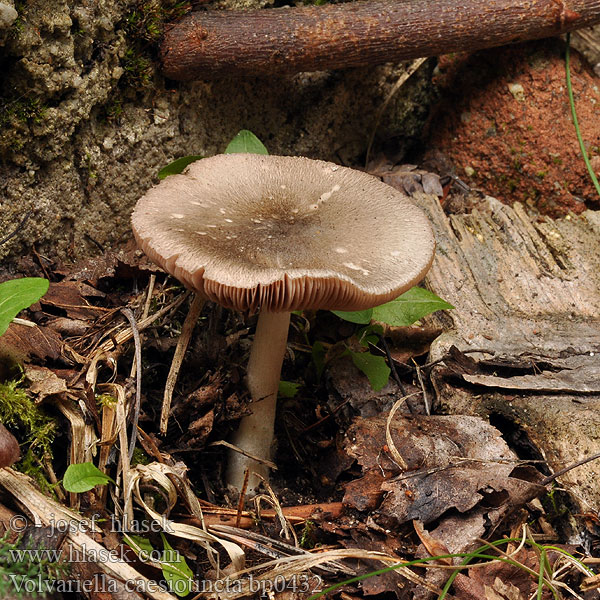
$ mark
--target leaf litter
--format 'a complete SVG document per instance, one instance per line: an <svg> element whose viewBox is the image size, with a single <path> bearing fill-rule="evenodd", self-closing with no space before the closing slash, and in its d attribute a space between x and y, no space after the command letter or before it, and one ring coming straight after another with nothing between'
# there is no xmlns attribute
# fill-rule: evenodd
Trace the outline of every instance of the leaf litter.
<svg viewBox="0 0 600 600"><path fill-rule="evenodd" d="M12 324L0 343L4 373L15 373L15 362L25 362L26 393L61 424L54 457L48 456L36 466L55 487L57 501L42 494L27 476L8 469L0 473L0 484L35 525L48 526L56 517L80 523L89 515L99 514L109 522L155 522L162 526L174 548L196 564L194 571L221 588L220 599L251 596L254 584L265 589L275 581L287 581L289 598L304 598L336 582L416 559L426 560L427 570L401 567L344 587L341 598L387 595L403 599L436 597L459 558L428 561L432 556L469 552L484 539L500 535L520 510L541 518L545 510L523 508L547 492L536 469L524 466L495 428L479 417L426 416L423 401L424 384L415 367L440 329L426 325L385 328L391 356L405 383L392 380L376 393L349 359L332 350L346 336L341 325L331 326L333 316L306 315L290 338L292 379L306 382L299 392L310 400L290 397L282 407L286 431L281 432L280 455L293 474L284 468L262 500L269 506L235 507L219 484L222 453L214 443L226 438L231 422L248 410L242 377L249 339L248 322L223 311L188 322L187 353L179 339L185 325L189 295L150 265L137 265L140 258L133 249L128 253L109 254L69 270L58 269L48 295L27 313L32 326ZM61 548L124 550L125 559L109 563L91 557L76 567L75 575L84 578L99 572L118 583L133 578L146 583L159 577L160 561L143 564L132 556L119 530L84 528L67 534ZM496 566L472 567L455 577L452 597L515 600L531 596L536 581L528 572L517 581L509 567L499 561ZM117 483L79 494L66 493L56 484L68 465L92 462ZM321 380L315 372L305 335L323 332L330 360ZM133 340L140 334L144 375L142 396L136 400L138 375ZM518 559L535 571L541 567L535 551L525 547ZM152 593L123 595L166 600L175 596L162 588ZM306 549L299 545L310 527L313 540ZM125 305L135 312L133 324L122 315ZM136 402L140 400L139 425L132 427ZM171 356L179 342L179 365ZM139 446L131 460L133 434ZM462 366L462 376L478 376ZM162 411L165 435L158 430ZM150 533L153 543L160 548L161 541ZM217 597L206 590L197 597ZM298 581L309 582L299 590Z"/></svg>

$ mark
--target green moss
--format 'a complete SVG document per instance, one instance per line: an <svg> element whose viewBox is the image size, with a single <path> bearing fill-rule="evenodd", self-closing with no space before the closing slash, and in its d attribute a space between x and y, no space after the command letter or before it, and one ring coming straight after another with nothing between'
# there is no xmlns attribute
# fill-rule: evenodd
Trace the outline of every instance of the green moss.
<svg viewBox="0 0 600 600"><path fill-rule="evenodd" d="M28 396L25 390L21 387L24 377L16 380L0 383L0 422L18 429L20 433L20 439L22 451L22 460L16 465L20 470L32 476L46 487L51 486L43 478L41 466L44 457L52 457L51 445L54 439L56 427L54 421L47 415Z"/></svg>
<svg viewBox="0 0 600 600"><path fill-rule="evenodd" d="M121 82L125 87L142 88L151 87L155 73L155 64L158 44L163 34L166 23L176 20L190 10L192 3L188 0L138 0L134 8L125 18L124 27L129 41L129 45L122 60L122 66L125 72Z"/></svg>
<svg viewBox="0 0 600 600"><path fill-rule="evenodd" d="M140 448L136 447L134 450L131 462L131 465L134 466L138 464L147 465L151 463L152 459Z"/></svg>
<svg viewBox="0 0 600 600"><path fill-rule="evenodd" d="M313 522L308 519L305 524L301 535L300 542L300 547L304 549L313 549L316 545L316 530L315 526Z"/></svg>
<svg viewBox="0 0 600 600"><path fill-rule="evenodd" d="M12 101L6 101L0 111L0 128L14 122L25 124L34 123L40 123L44 119L45 113L48 107L38 98L26 98Z"/></svg>
<svg viewBox="0 0 600 600"><path fill-rule="evenodd" d="M109 394L100 394L96 396L96 402L100 408L107 406L112 408L116 406L117 402L116 398Z"/></svg>
<svg viewBox="0 0 600 600"><path fill-rule="evenodd" d="M124 77L123 81L126 85L137 88L141 87L146 88L151 87L155 70L153 62L141 53L137 48L131 47L125 53L122 63L124 71Z"/></svg>
<svg viewBox="0 0 600 600"><path fill-rule="evenodd" d="M9 529L0 540L0 598L48 598L48 588L56 579L64 579L69 573L70 565L59 560L59 550L54 556L51 548L47 548L41 540L33 541L30 537L23 542L23 535L19 536L14 540L10 541L11 533Z"/></svg>
<svg viewBox="0 0 600 600"><path fill-rule="evenodd" d="M118 121L123 113L123 105L121 99L118 99L105 106L103 115L100 115L107 121Z"/></svg>

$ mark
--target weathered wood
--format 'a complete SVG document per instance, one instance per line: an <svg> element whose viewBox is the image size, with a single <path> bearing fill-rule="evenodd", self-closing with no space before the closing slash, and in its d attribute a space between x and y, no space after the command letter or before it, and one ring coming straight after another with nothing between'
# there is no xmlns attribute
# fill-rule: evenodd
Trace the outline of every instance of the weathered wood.
<svg viewBox="0 0 600 600"><path fill-rule="evenodd" d="M439 407L446 411L461 414L496 415L505 425L507 435L519 431L545 459L553 472L597 452L600 447L600 397L597 380L600 367L600 211L590 211L556 220L529 216L521 205L506 206L492 198L485 198L471 214L445 215L436 197L422 195L416 199L428 211L434 224L438 246L436 259L427 279L427 286L457 307L436 317L448 330L432 345L431 358L442 361L432 372ZM600 490L597 484L598 462L591 462L566 473L558 479L581 511L600 509ZM452 344L475 360L470 364L452 361L449 350Z"/></svg>
<svg viewBox="0 0 600 600"><path fill-rule="evenodd" d="M192 12L166 31L161 50L163 72L169 79L184 80L230 76L261 76L364 66L458 51L480 49L524 40L537 39L600 23L600 0L462 0L371 0L329 5L242 11L204 11Z"/></svg>

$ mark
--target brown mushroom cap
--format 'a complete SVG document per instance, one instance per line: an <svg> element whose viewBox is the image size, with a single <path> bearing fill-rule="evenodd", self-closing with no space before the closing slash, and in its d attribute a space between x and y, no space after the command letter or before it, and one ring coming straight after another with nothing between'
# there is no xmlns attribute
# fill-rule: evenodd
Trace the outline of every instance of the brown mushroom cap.
<svg viewBox="0 0 600 600"><path fill-rule="evenodd" d="M132 216L133 231L139 245L152 260L196 292L229 308L252 311L260 307L273 311L319 308L342 310L359 310L384 303L396 297L421 280L433 261L435 241L428 219L405 195L370 175L331 163L307 158L245 154L224 154L193 162L183 174L170 176L149 191L138 201Z"/></svg>

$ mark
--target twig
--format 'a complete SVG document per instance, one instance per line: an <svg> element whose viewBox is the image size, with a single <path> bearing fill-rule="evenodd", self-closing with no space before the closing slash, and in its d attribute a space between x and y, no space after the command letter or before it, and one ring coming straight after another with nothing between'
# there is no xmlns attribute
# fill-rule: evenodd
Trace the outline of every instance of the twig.
<svg viewBox="0 0 600 600"><path fill-rule="evenodd" d="M546 485L550 483L567 472L573 469L588 463L595 460L600 459L600 453L597 453L586 458L571 464L558 471L551 475L544 478L540 481L540 485Z"/></svg>
<svg viewBox="0 0 600 600"><path fill-rule="evenodd" d="M197 322L205 300L199 295L195 295L191 303L181 331L172 361L165 386L160 421L160 433L164 435L167 431L169 415L172 399L174 389L181 366L195 326Z"/></svg>
<svg viewBox="0 0 600 600"><path fill-rule="evenodd" d="M401 381L396 369L394 360L392 356L388 345L386 341L384 336L378 334L378 337L386 355L387 361L389 365L392 375L398 386L402 395L402 396L406 396L406 391Z"/></svg>
<svg viewBox="0 0 600 600"><path fill-rule="evenodd" d="M168 305L164 307L152 315L140 321L137 325L137 330L141 332L157 320L172 310L178 307L188 296L190 292L188 292L181 295ZM132 328L128 328L119 332L113 337L101 343L98 348L97 352L109 352L115 350L118 346L127 342L133 338L133 332Z"/></svg>
<svg viewBox="0 0 600 600"><path fill-rule="evenodd" d="M368 142L365 161L365 167L367 167L369 163L370 155L376 132L380 123L382 117L387 107L394 96L411 75L415 73L426 60L426 58L418 58L409 65L406 71L402 73L388 94L385 100L378 110L373 128Z"/></svg>
<svg viewBox="0 0 600 600"><path fill-rule="evenodd" d="M223 446L229 449L239 453L259 463L266 465L270 469L277 470L277 465L271 461L267 459L261 458L257 456L245 451L237 446L228 442L224 440L217 440L217 441L210 443L209 446Z"/></svg>
<svg viewBox="0 0 600 600"><path fill-rule="evenodd" d="M138 327L132 311L128 308L123 308L121 311L129 321L133 334L135 350L136 378L136 393L132 416L131 415L132 429L128 452L129 461L131 461L137 440L137 427L139 419L141 400L141 342Z"/></svg>
<svg viewBox="0 0 600 600"><path fill-rule="evenodd" d="M3 245L15 236L16 236L19 231L24 227L27 221L33 213L30 211L25 214L23 218L13 231L13 232L9 234L5 237L0 240L0 246Z"/></svg>
<svg viewBox="0 0 600 600"><path fill-rule="evenodd" d="M420 366L418 364L413 358L414 367L416 372L417 378L419 382L422 391L423 397L423 402L425 410L426 415L430 416L431 412L431 408L427 394Z"/></svg>
<svg viewBox="0 0 600 600"><path fill-rule="evenodd" d="M215 77L262 76L365 66L461 51L471 51L510 43L553 36L600 22L600 0L569 0L568 8L555 0L463 0L459 3L454 0L368 0L318 6L302 6L261 10L201 11L191 12L165 32L161 50L163 73L169 78L179 80L205 79Z"/></svg>
<svg viewBox="0 0 600 600"><path fill-rule="evenodd" d="M154 288L156 280L156 274L151 274L149 279L147 295L144 307L142 314L142 319L146 319L148 317L150 309Z"/></svg>

